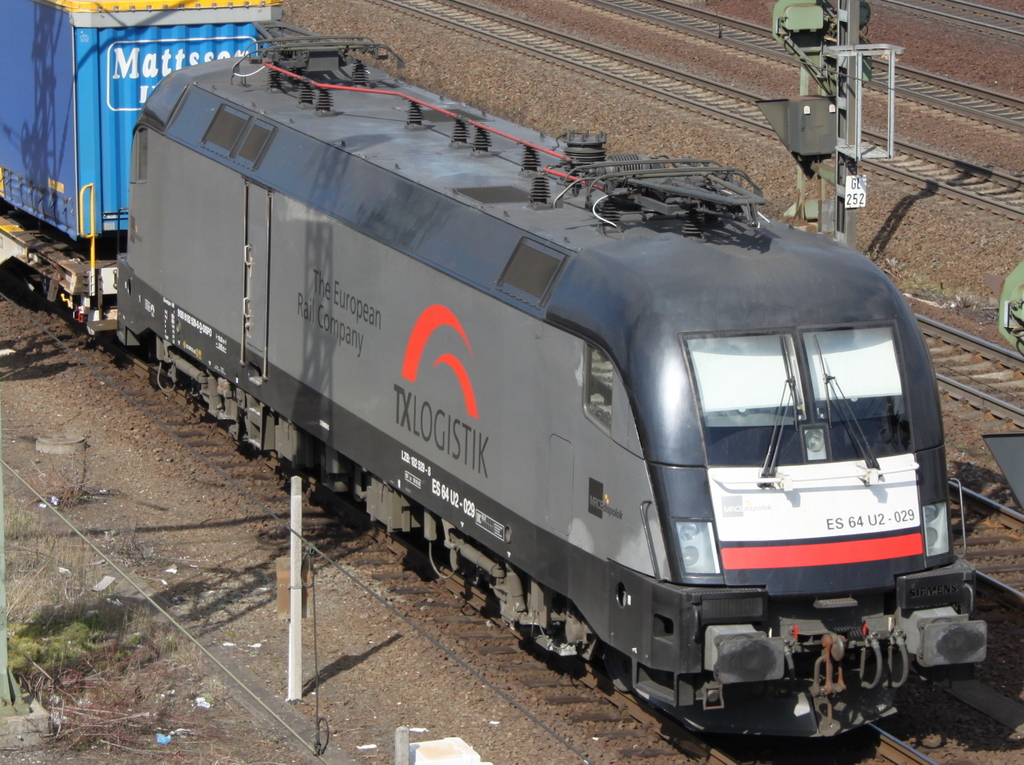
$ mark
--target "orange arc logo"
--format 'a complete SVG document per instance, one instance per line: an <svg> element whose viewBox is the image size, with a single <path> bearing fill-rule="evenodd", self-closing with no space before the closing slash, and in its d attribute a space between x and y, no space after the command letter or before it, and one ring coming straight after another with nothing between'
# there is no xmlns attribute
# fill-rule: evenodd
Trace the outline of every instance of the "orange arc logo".
<svg viewBox="0 0 1024 765"><path fill-rule="evenodd" d="M442 326L450 326L458 332L471 356L473 352L467 336L459 320L451 310L441 304L435 304L424 310L417 320L411 332L405 353L402 371L402 377L412 382L416 381L423 351L433 333ZM475 419L479 419L475 395L470 378L462 362L451 354L443 354L434 361L433 367L444 364L451 368L460 385L468 414Z"/></svg>

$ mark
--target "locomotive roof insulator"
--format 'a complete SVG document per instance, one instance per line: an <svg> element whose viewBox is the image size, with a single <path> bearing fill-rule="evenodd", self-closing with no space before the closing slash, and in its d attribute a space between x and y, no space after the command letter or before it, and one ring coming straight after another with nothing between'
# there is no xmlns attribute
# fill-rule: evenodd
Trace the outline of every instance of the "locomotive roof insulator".
<svg viewBox="0 0 1024 765"><path fill-rule="evenodd" d="M683 218L683 234L688 237L703 240L704 238L704 231L706 224L704 214L700 211L692 208Z"/></svg>
<svg viewBox="0 0 1024 765"><path fill-rule="evenodd" d="M489 132L477 125L474 130L473 145L473 150L475 154L484 155L490 155L491 140Z"/></svg>
<svg viewBox="0 0 1024 765"><path fill-rule="evenodd" d="M521 173L525 175L532 175L538 173L540 169L539 153L533 147L524 145L521 163Z"/></svg>
<svg viewBox="0 0 1024 765"><path fill-rule="evenodd" d="M315 104L315 110L318 115L325 116L333 114L333 99L330 90L323 88L318 88Z"/></svg>
<svg viewBox="0 0 1024 765"><path fill-rule="evenodd" d="M601 221L602 225L619 230L622 217L622 212L615 202L615 197L609 196L605 196L596 203L593 208L594 215Z"/></svg>
<svg viewBox="0 0 1024 765"><path fill-rule="evenodd" d="M367 68L360 60L356 60L352 68L351 80L353 85L357 87L367 87L369 84L369 73Z"/></svg>
<svg viewBox="0 0 1024 765"><path fill-rule="evenodd" d="M469 132L467 123L462 118L456 118L453 123L451 141L451 145L458 147L463 147L468 146Z"/></svg>
<svg viewBox="0 0 1024 765"><path fill-rule="evenodd" d="M567 131L559 136L559 140L565 140L565 153L571 160L573 165L586 165L604 162L606 158L606 149L607 135L604 131L592 132L588 129L583 131Z"/></svg>
<svg viewBox="0 0 1024 765"><path fill-rule="evenodd" d="M312 106L314 101L313 86L309 80L304 77L300 84L299 95L299 102L300 106Z"/></svg>
<svg viewBox="0 0 1024 765"><path fill-rule="evenodd" d="M537 174L533 179L531 187L530 198L530 206L536 209L550 207L550 191L548 179L544 174Z"/></svg>
<svg viewBox="0 0 1024 765"><path fill-rule="evenodd" d="M410 101L406 119L406 128L412 130L420 130L424 129L424 116L422 108L417 102Z"/></svg>

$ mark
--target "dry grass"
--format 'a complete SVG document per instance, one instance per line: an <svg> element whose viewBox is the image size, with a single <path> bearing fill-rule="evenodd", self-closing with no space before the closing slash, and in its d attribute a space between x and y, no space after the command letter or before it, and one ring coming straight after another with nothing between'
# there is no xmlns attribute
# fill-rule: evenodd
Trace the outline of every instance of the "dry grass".
<svg viewBox="0 0 1024 765"><path fill-rule="evenodd" d="M47 509L33 506L7 512L10 665L21 685L51 711L52 744L66 749L154 750L157 733L180 731L179 737L196 733L195 697L223 698L219 680L212 684L198 673L202 663L196 648L167 627L154 622L145 603L92 591L100 575L92 563L95 556L75 537L56 532L45 524Z"/></svg>

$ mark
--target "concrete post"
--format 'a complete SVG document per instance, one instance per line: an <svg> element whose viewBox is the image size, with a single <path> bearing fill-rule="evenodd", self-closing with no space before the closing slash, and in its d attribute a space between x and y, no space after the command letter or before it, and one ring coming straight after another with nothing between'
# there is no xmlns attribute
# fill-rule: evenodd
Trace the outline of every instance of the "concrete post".
<svg viewBox="0 0 1024 765"><path fill-rule="evenodd" d="M300 476L293 476L291 480L291 508L290 563L290 612L288 666L288 686L287 701L296 701L302 698L302 589L303 585L301 570L303 552L302 537L302 484Z"/></svg>
<svg viewBox="0 0 1024 765"><path fill-rule="evenodd" d="M410 765L410 729L405 726L400 726L395 729L394 752L394 765Z"/></svg>

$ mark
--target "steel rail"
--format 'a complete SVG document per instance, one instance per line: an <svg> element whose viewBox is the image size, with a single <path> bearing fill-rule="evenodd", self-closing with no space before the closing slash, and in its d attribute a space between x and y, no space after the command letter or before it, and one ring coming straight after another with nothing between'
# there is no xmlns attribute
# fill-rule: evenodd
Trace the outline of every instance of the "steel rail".
<svg viewBox="0 0 1024 765"><path fill-rule="evenodd" d="M999 503L981 494L967 488L963 487L964 498L974 503L981 505L990 510L1007 517L1020 524L1024 525L1024 514L1005 505ZM953 488L956 484L951 482L949 487ZM959 492L959 485L956 490Z"/></svg>
<svg viewBox="0 0 1024 765"><path fill-rule="evenodd" d="M998 363L1009 368L1024 371L1024 359L1011 351L1000 346L956 329L937 321L921 315L915 315L923 334L938 338L977 354L988 360Z"/></svg>
<svg viewBox="0 0 1024 765"><path fill-rule="evenodd" d="M897 765L940 765L937 761L933 760L922 753L883 730L874 723L868 723L866 727L871 728L879 735L878 755Z"/></svg>
<svg viewBox="0 0 1024 765"><path fill-rule="evenodd" d="M594 7L737 48L795 67L800 66L772 37L768 28L669 0L579 0ZM896 73L896 90L899 97L913 100L949 113L1024 133L1024 100L901 65ZM884 85L872 82L867 86L874 91L884 92ZM885 62L877 61L876 66L887 67Z"/></svg>
<svg viewBox="0 0 1024 765"><path fill-rule="evenodd" d="M577 70L638 92L672 102L769 137L776 135L763 119L753 102L757 96L730 86L716 84L671 68L659 65L619 51L614 51L571 36L558 33L521 19L512 19L464 0L378 0L378 2L455 27L569 68ZM449 11L455 7L469 16L485 19L503 27L533 35L534 39L515 38L494 28L486 29L465 19L454 19ZM555 51L555 44L590 54L585 61L570 59L569 54ZM645 75L664 78L660 88L637 80ZM666 90L673 82L693 90L687 96ZM724 102L714 96L725 96L733 101L729 109L714 105ZM750 117L736 115L736 101ZM624 67L635 69L635 74L626 75ZM702 95L705 102L695 100Z"/></svg>
<svg viewBox="0 0 1024 765"><path fill-rule="evenodd" d="M975 569L975 576L981 584L994 590L1000 595L1006 596L1018 607L1024 607L1024 593L1018 588L1003 582L986 573Z"/></svg>
<svg viewBox="0 0 1024 765"><path fill-rule="evenodd" d="M892 6L901 10L923 15L945 22L950 22L986 34L1004 37L1013 42L1024 42L1024 16L996 8L964 2L945 2L941 4L952 10L962 9L971 14L991 17L1001 23L991 23L955 13L928 8L924 4L902 0L878 0L882 6ZM984 9L983 13L977 10Z"/></svg>
<svg viewBox="0 0 1024 765"><path fill-rule="evenodd" d="M964 401L978 408L987 410L995 416L1005 421L1010 422L1019 428L1024 428L1024 410L988 394L971 387L942 374L935 374L939 389L944 391L954 399Z"/></svg>
<svg viewBox="0 0 1024 765"><path fill-rule="evenodd" d="M978 505L1001 516L1009 519L1018 525L1024 526L1024 514L972 490L961 486L957 481L949 481L950 497L958 502L961 490L966 503ZM982 584L1011 599L1012 603L1018 607L1024 607L1024 592L1019 588L1001 581L990 574L975 569L976 576ZM962 530L965 542L965 549L970 547L970 540L966 535L966 530Z"/></svg>
<svg viewBox="0 0 1024 765"><path fill-rule="evenodd" d="M693 110L766 136L776 135L754 104L760 96L736 88L703 80L673 68L653 63L619 50L613 50L546 29L525 20L513 19L463 0L379 0L384 3L443 23L585 72L594 76ZM889 178L997 213L1014 220L1024 220L1024 180L999 171L952 159L912 144L896 142L901 155L890 161L866 160L862 164ZM456 8L467 16L481 18L497 26L487 29L467 18L455 20L444 8ZM967 181L986 189L987 195L966 187ZM510 29L533 38L514 37L500 28ZM573 49L585 52L586 60L573 59ZM881 144L886 139L877 133L864 133ZM926 163L933 166L926 175L919 163ZM732 100L733 104L723 104L722 97ZM996 197L1010 197L1010 203ZM556 50L558 45L568 49Z"/></svg>

